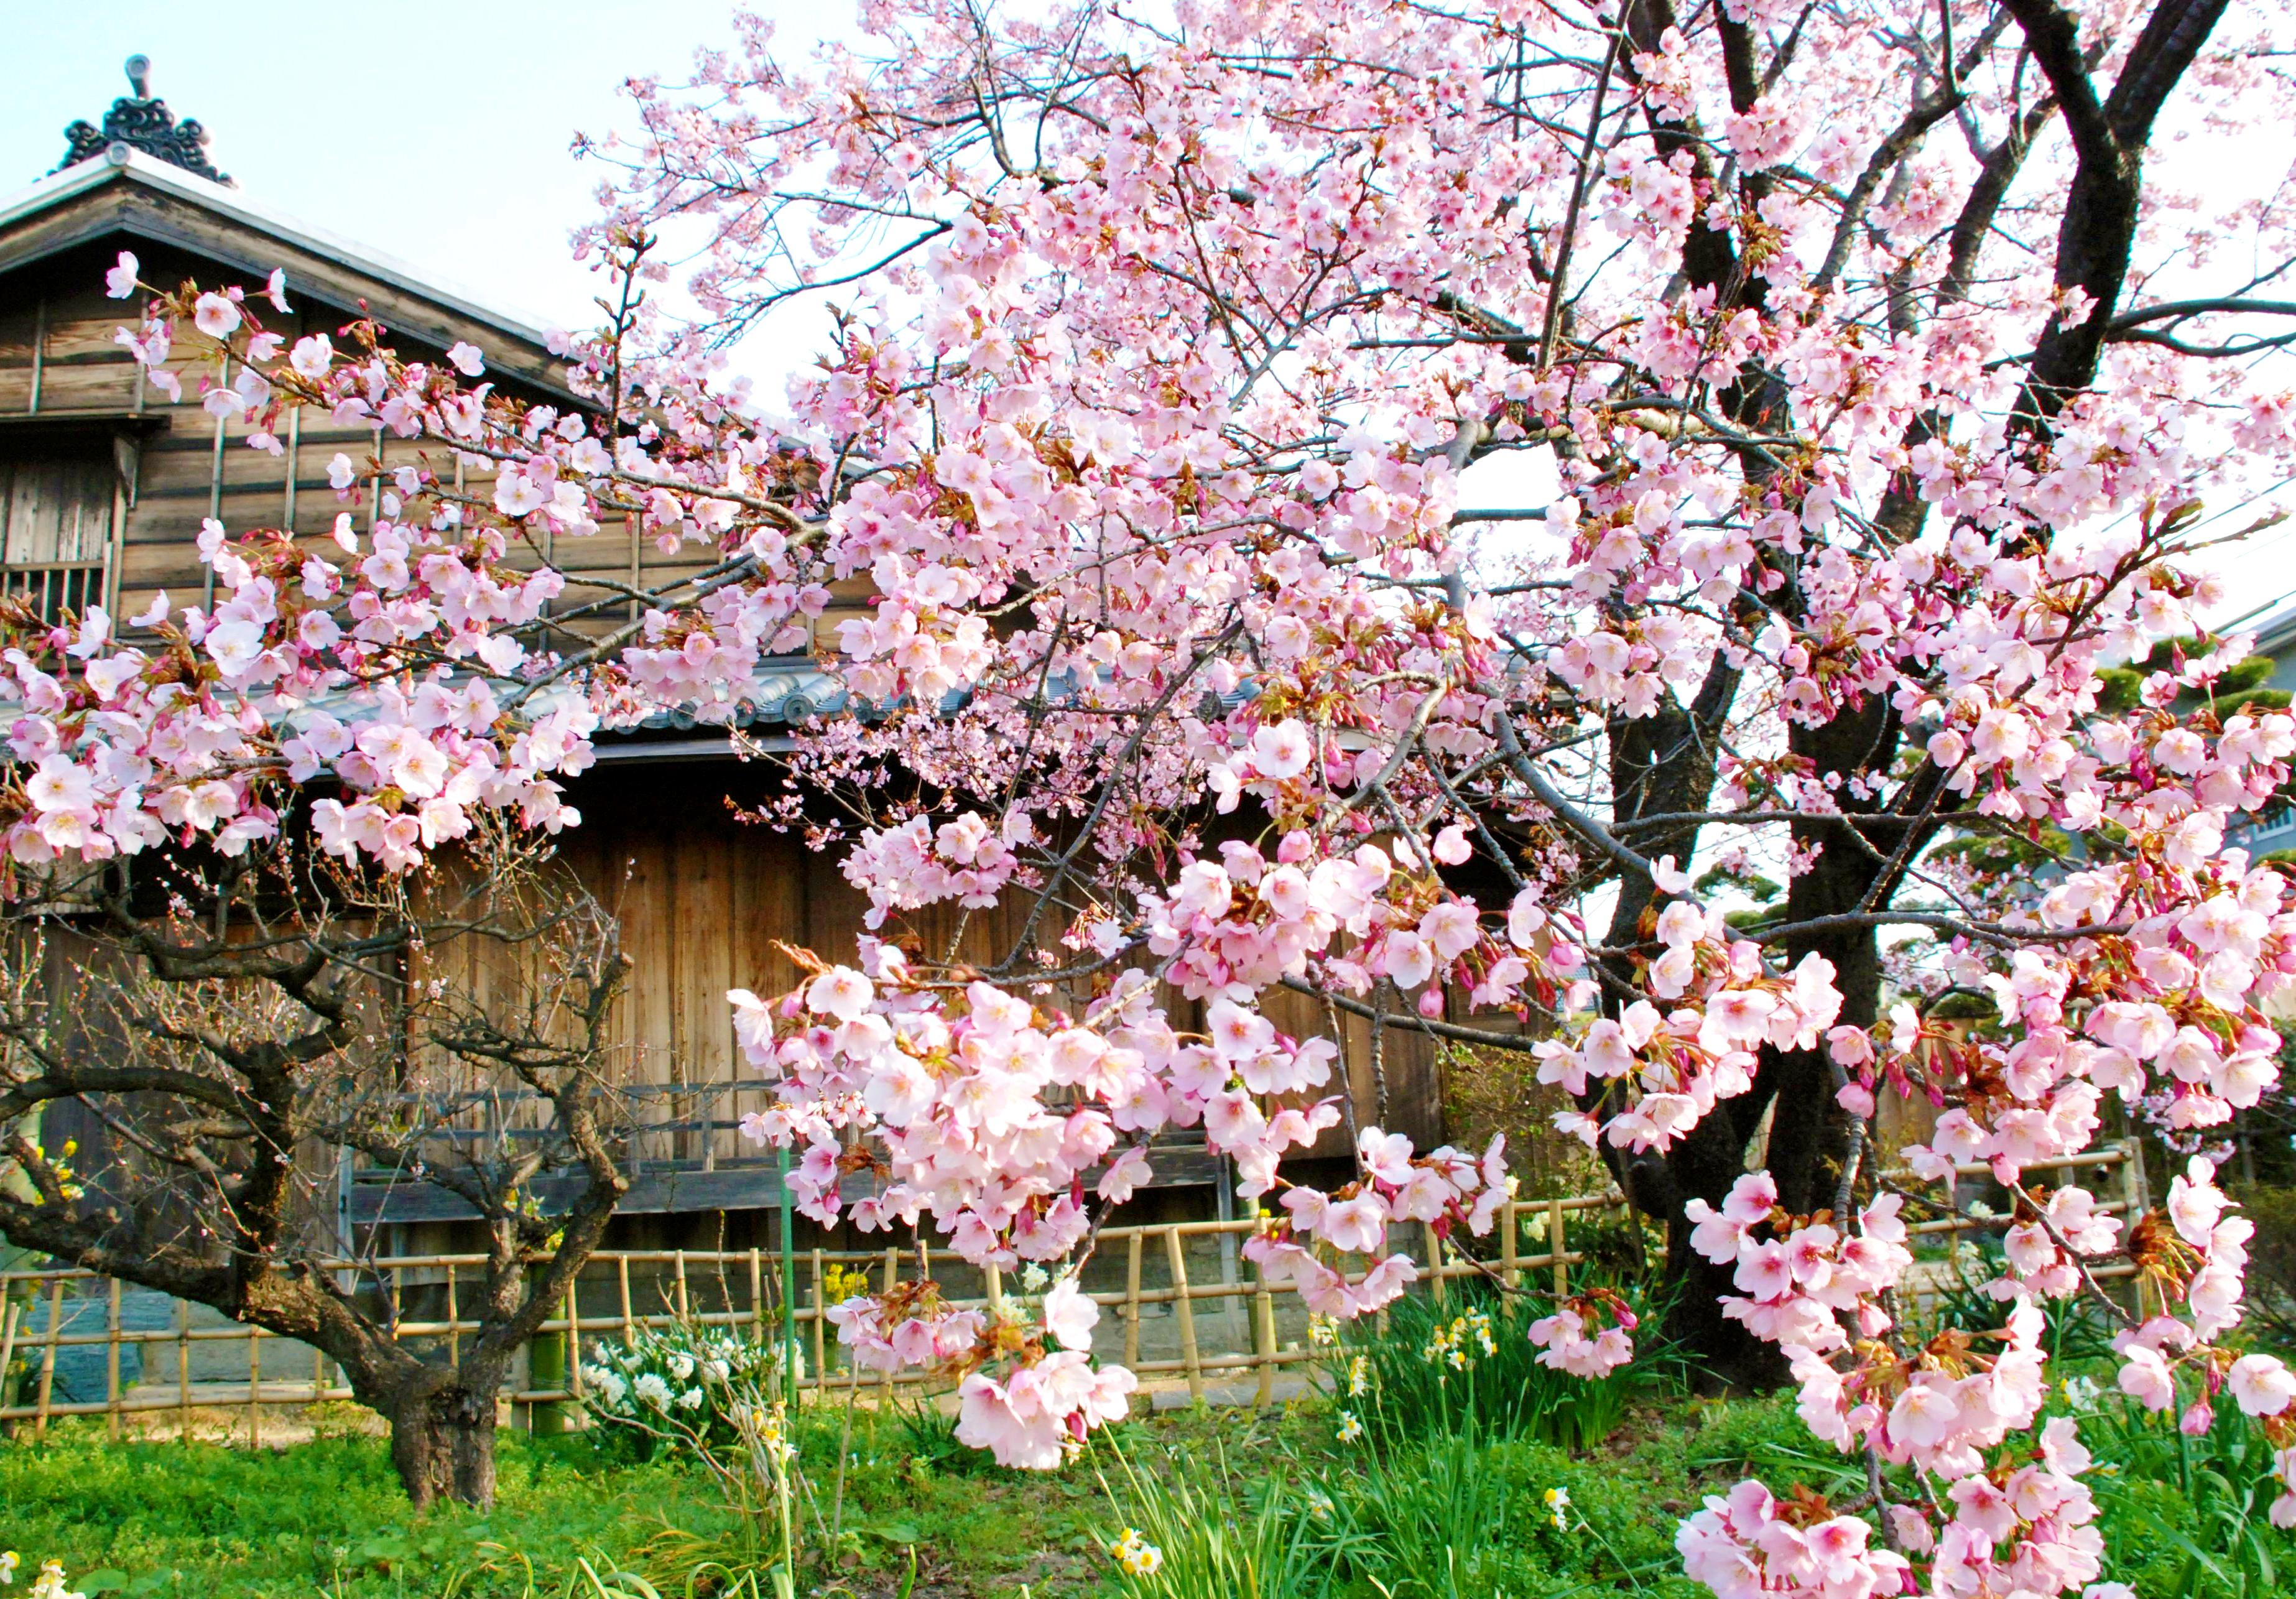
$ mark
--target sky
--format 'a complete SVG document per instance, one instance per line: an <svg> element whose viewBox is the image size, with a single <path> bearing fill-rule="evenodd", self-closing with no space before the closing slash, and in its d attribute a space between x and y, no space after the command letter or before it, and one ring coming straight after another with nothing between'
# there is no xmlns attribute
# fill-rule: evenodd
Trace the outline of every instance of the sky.
<svg viewBox="0 0 2296 1599"><path fill-rule="evenodd" d="M550 0L537 7L477 0L394 0L385 7L324 5L280 13L217 11L169 0L111 0L93 10L37 0L0 0L16 70L0 103L0 195L32 182L62 159L69 121L95 120L127 87L121 63L139 52L152 60L152 86L179 118L198 118L210 132L209 158L250 196L299 220L400 260L433 282L537 325L594 326L600 281L571 258L567 234L594 213L594 190L607 168L570 159L570 137L634 127L617 85L634 73L682 77L697 45L729 43L731 0ZM2222 623L2296 588L2296 521L2243 549L2210 558L2236 578L2233 601L2210 619ZM793 53L853 26L850 1L749 0L778 23L778 40ZM758 363L801 357L819 331L817 315L801 309L779 330L768 327L736 357L770 397L780 386ZM2244 181L2286 171L2280 130L2258 128L2236 168ZM1488 463L1469 499L1498 504L1531 485L1513 480L1524 463ZM2206 140L2194 142L2202 168L2223 152Z"/></svg>
<svg viewBox="0 0 2296 1599"><path fill-rule="evenodd" d="M15 69L0 106L0 194L30 183L62 159L65 126L78 118L98 123L113 99L128 92L121 64L135 53L152 59L152 86L179 119L197 118L210 133L209 159L254 200L419 269L428 277L537 324L589 325L598 283L570 258L568 231L594 213L593 192L605 168L569 157L572 134L635 127L617 85L634 73L681 77L697 45L729 41L729 0L554 0L536 6L492 0L394 0L381 7L332 3L281 12L117 0L94 7L0 0ZM849 19L843 0L807 10L784 0L756 0L758 9L805 19L785 34L794 46Z"/></svg>

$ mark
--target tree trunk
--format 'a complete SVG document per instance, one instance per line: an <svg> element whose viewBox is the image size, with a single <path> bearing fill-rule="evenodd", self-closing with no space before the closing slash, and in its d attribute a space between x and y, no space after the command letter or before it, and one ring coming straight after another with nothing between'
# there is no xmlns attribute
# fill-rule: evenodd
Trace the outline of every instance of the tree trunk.
<svg viewBox="0 0 2296 1599"><path fill-rule="evenodd" d="M482 1508L492 1506L496 1488L496 1385L464 1374L442 1385L416 1384L383 1412L390 1420L392 1461L408 1496L417 1510L441 1497Z"/></svg>
<svg viewBox="0 0 2296 1599"><path fill-rule="evenodd" d="M1749 1147L1766 1111L1771 1126L1758 1163L1772 1174L1784 1210L1801 1215L1831 1207L1851 1144L1851 1119L1839 1104L1831 1066L1822 1044L1810 1050L1761 1048L1752 1091L1719 1105L1665 1160L1665 1181L1637 1185L1637 1202L1669 1223L1668 1283L1675 1292L1666 1331L1702 1362L1703 1382L1733 1390L1781 1386L1790 1376L1783 1352L1724 1316L1722 1300L1738 1294L1733 1266L1710 1263L1690 1248L1684 1204L1693 1196L1718 1207L1748 1164ZM1848 914L1890 898L1889 857L1905 839L1906 824L1870 816L1879 802L1860 800L1843 788L1843 809L1857 820L1865 844L1841 825L1796 823L1793 840L1816 857L1790 884L1784 914L1794 923ZM1871 698L1822 727L1789 729L1790 747L1819 771L1849 776L1890 769L1902 735L1895 717L1882 700ZM1810 953L1830 960L1843 1002L1841 1022L1869 1027L1878 1015L1882 988L1878 940L1872 928L1840 928L1789 941L1779 953L1788 970Z"/></svg>

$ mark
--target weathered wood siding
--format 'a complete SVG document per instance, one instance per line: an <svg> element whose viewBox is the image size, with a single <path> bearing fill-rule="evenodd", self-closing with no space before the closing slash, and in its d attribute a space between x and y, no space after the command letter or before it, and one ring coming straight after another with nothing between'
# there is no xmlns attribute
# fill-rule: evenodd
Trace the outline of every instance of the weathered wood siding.
<svg viewBox="0 0 2296 1599"><path fill-rule="evenodd" d="M142 611L162 588L180 605L209 593L195 543L203 519L216 515L234 532L275 526L316 541L348 507L364 535L378 513L374 482L352 507L329 485L327 465L335 454L457 471L449 458L311 411L282 421L277 455L248 447L246 423L209 417L188 373L180 404L149 386L113 335L134 308L103 295L101 277L122 241L112 237L0 275L0 484L103 483L113 497L102 520L76 521L74 554L89 555L90 528L106 541L102 597L117 619ZM729 761L661 764L609 762L573 786L586 822L564 837L562 851L621 917L633 974L617 1022L616 1057L634 1084L719 1083L741 1075L725 993L734 986L778 993L798 976L775 939L844 957L862 929L865 901L839 875L834 860L787 834L736 822L725 805L728 793L763 798L763 774ZM638 589L709 563L704 554L667 555L620 518L580 541L562 539L537 552L572 573ZM1390 1127L1428 1140L1441 1132L1436 1054L1425 1036L1390 1029L1380 1054ZM255 292L261 275L234 260L135 242L146 282L238 283ZM1380 1119L1368 1021L1341 1017L1343 1057L1357 1124ZM1001 957L1019 931L1018 907L963 915L962 959ZM644 1156L709 1165L748 1152L726 1128L678 1134ZM1298 1036L1330 1033L1330 1016L1317 999L1278 991L1266 1004L1277 1026ZM290 283L299 310L275 325L291 338L340 327L347 314ZM840 585L835 608L814 629L825 644L842 618L866 611L866 578ZM947 906L914 921L932 955L943 954L962 914ZM613 597L583 628L595 633L633 619L636 603ZM719 1120L765 1106L762 1093L718 1100ZM1326 1135L1316 1155L1344 1156L1346 1127ZM401 333L401 353L438 358L439 349ZM561 611L599 599L603 590L570 588ZM541 351L521 351L512 369L547 364ZM101 510L102 493L85 487L80 500Z"/></svg>

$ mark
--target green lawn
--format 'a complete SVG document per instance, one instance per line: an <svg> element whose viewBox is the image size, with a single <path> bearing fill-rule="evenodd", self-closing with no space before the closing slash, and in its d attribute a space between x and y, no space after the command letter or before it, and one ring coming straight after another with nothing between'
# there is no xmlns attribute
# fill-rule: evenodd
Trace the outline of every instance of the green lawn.
<svg viewBox="0 0 2296 1599"><path fill-rule="evenodd" d="M1116 1427L1072 1466L1042 1474L1003 1471L893 1415L857 1414L834 1572L812 1569L799 1590L853 1599L1042 1599L1093 1595L1346 1599L1533 1599L1618 1594L1693 1599L1671 1552L1676 1523L1701 1497L1751 1473L1850 1498L1860 1473L1809 1439L1784 1399L1723 1402L1671 1394L1636 1399L1608 1439L1586 1450L1435 1425L1341 1445L1335 1406L1317 1399L1258 1414L1247 1410L1172 1412ZM280 1451L105 1439L98 1427L62 1427L44 1441L0 1442L0 1547L65 1561L75 1590L234 1599L638 1595L630 1572L669 1599L736 1587L727 1568L763 1573L704 1473L681 1459L642 1460L591 1435L544 1439L504 1434L498 1504L485 1514L450 1505L411 1514L378 1438L348 1431ZM2275 1564L2296 1570L2296 1539L2263 1529L2255 1467L2228 1424L2221 1448L2131 1419L2109 1399L2082 1430L2113 1446L2095 1480L2116 1577L2149 1599L2256 1599L2286 1590ZM1104 1540L1129 1524L1164 1542L1168 1564L1158 1580L1123 1578ZM808 1416L799 1435L827 1522L840 1413ZM1183 1580L1222 1544L1228 1560L1256 1537L1264 1544L1252 1577ZM1548 1490L1568 1496L1562 1528Z"/></svg>

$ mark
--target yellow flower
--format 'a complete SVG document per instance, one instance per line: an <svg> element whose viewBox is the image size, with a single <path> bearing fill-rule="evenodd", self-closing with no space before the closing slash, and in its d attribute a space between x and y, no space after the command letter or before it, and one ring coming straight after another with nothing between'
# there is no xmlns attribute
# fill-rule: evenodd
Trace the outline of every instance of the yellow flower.
<svg viewBox="0 0 2296 1599"><path fill-rule="evenodd" d="M1559 1530L1567 1529L1567 1512L1572 1503L1567 1488L1559 1485L1544 1490L1543 1498L1548 1509L1553 1525Z"/></svg>
<svg viewBox="0 0 2296 1599"><path fill-rule="evenodd" d="M1118 1541L1111 1546L1110 1553L1127 1573L1137 1577L1152 1576L1160 1569L1163 1558L1159 1548L1147 1541L1136 1529L1127 1528Z"/></svg>
<svg viewBox="0 0 2296 1599"><path fill-rule="evenodd" d="M1339 1413L1340 1425L1338 1431L1338 1440L1343 1443L1352 1443L1363 1438L1365 1430L1359 1419L1351 1412L1342 1411Z"/></svg>

